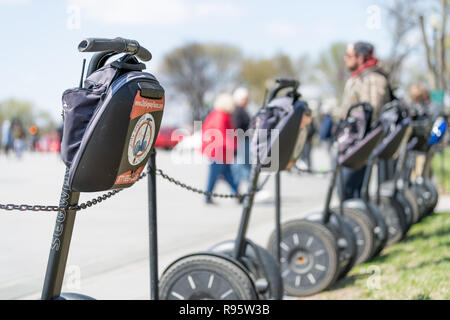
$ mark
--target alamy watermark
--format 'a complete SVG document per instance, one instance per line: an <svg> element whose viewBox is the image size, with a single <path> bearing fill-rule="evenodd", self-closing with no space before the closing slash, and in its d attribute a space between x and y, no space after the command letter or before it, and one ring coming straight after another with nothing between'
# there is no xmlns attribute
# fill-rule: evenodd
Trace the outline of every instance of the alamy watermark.
<svg viewBox="0 0 450 320"><path fill-rule="evenodd" d="M381 14L381 9L379 6L375 5L371 5L366 9L367 17L366 23L366 27L371 30L380 30L381 28L382 23Z"/></svg>
<svg viewBox="0 0 450 320"><path fill-rule="evenodd" d="M66 10L67 16L68 14L66 21L66 28L69 30L77 30L81 29L81 9L79 6L73 5L69 5Z"/></svg>
<svg viewBox="0 0 450 320"><path fill-rule="evenodd" d="M66 269L64 285L67 290L81 290L81 270L80 266L76 265L71 265L66 268Z"/></svg>
<svg viewBox="0 0 450 320"><path fill-rule="evenodd" d="M206 130L202 130L202 121L194 121L194 135L191 135L187 129L177 129L173 131L170 138L171 142L180 143L171 154L172 162L176 164L201 164L205 163L209 160L213 160L217 163L230 164L260 164L263 171L276 171L279 167L279 145L277 137L279 133L279 129L249 129L245 131L241 129L226 129L225 133L219 129L211 128Z"/></svg>
<svg viewBox="0 0 450 320"><path fill-rule="evenodd" d="M380 266L372 265L362 271L367 274L371 274L368 278L366 282L367 288L370 290L380 290L382 289L381 285L381 281L382 277L381 274L381 270Z"/></svg>

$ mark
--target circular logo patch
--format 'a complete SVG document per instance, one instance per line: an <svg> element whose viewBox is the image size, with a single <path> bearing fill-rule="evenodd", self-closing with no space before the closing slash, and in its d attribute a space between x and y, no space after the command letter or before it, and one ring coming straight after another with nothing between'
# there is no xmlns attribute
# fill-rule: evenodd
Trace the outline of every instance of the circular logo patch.
<svg viewBox="0 0 450 320"><path fill-rule="evenodd" d="M130 138L128 150L128 160L131 165L137 165L141 163L145 158L150 150L150 146L152 145L154 139L155 129L155 122L153 117L150 113L146 113L140 117L134 128Z"/></svg>

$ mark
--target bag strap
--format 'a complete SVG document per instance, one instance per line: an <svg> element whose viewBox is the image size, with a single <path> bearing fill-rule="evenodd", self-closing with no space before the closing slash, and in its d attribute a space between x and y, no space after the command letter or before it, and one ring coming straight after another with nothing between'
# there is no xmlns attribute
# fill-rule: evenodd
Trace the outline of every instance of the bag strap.
<svg viewBox="0 0 450 320"><path fill-rule="evenodd" d="M115 67L115 68L123 70L136 71L141 71L145 69L146 69L146 67L144 63L133 64L125 62L117 61L115 61L111 63L111 66Z"/></svg>
<svg viewBox="0 0 450 320"><path fill-rule="evenodd" d="M390 101L397 100L399 99L395 96L395 95L390 83L389 76L385 71L380 68L376 68L374 71L374 72L379 74L385 77L387 81L387 87L389 95L389 97Z"/></svg>
<svg viewBox="0 0 450 320"><path fill-rule="evenodd" d="M121 58L111 63L111 67L112 66L118 69L132 71L141 71L145 69L147 69L146 68L145 64L138 62L138 60L132 55L126 54L128 55L125 55Z"/></svg>

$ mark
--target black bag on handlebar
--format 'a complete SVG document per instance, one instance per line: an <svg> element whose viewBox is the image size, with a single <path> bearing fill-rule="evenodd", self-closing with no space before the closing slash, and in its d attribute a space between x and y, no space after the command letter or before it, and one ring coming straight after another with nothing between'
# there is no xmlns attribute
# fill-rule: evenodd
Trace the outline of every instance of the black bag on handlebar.
<svg viewBox="0 0 450 320"><path fill-rule="evenodd" d="M268 105L260 110L253 118L250 127L254 132L252 139L251 146L252 161L263 169L270 171L277 171L289 169L289 166L299 157L307 136L307 128L301 128L301 122L305 112L309 110L307 103L290 96L286 96L273 99Z"/></svg>
<svg viewBox="0 0 450 320"><path fill-rule="evenodd" d="M383 128L379 122L372 124L371 123L373 108L368 104L364 103L360 103L352 106L349 110L345 119L339 123L336 133L336 137L338 148L338 164L345 167L357 170L363 167L366 163L371 153L382 137L383 133ZM361 107L363 109L355 109Z"/></svg>
<svg viewBox="0 0 450 320"><path fill-rule="evenodd" d="M66 90L63 94L63 116L64 124L61 148L61 155L64 162L69 168L69 185L72 191L84 192L103 191L111 189L129 187L136 181L146 164L158 132L164 107L164 90L153 75L143 72L145 65L138 62L134 56L128 54L94 72L84 81L84 87Z"/></svg>

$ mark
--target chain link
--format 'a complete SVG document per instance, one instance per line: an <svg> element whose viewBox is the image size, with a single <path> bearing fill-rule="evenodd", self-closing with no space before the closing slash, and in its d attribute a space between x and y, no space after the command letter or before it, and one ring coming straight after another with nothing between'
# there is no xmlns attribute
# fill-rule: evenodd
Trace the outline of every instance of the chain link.
<svg viewBox="0 0 450 320"><path fill-rule="evenodd" d="M243 194L220 194L212 192L205 191L192 186L186 184L169 176L166 174L160 169L156 169L156 174L161 176L164 179L182 188L190 191L196 193L201 194L207 196L219 198L234 198L241 199L247 196L253 195L254 194L258 192L263 187L260 187L253 191L249 193Z"/></svg>
<svg viewBox="0 0 450 320"><path fill-rule="evenodd" d="M83 203L66 207L60 206L41 205L13 204L0 204L0 210L12 211L15 210L21 211L48 212L70 211L68 210L79 211L91 207L108 199L125 189L115 189L95 198L94 198ZM232 198L243 199L244 197L252 195L260 191L268 179L265 181L257 188L253 191L245 194L221 194L205 191L186 184L166 174L161 169L157 169L153 171L156 175L160 175L164 179L180 187L189 191L207 196L221 198ZM137 180L138 181L148 175L144 171Z"/></svg>

